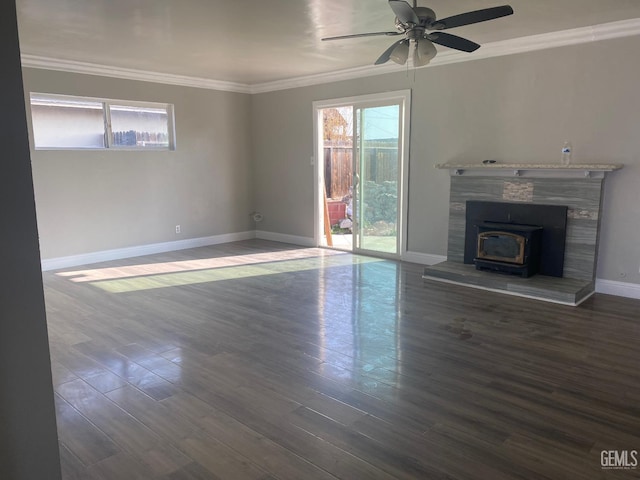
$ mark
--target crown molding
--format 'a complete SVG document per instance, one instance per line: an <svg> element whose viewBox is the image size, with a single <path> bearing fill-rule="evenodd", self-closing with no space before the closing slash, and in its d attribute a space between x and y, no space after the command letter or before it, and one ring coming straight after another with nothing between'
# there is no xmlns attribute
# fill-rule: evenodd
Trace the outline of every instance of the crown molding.
<svg viewBox="0 0 640 480"><path fill-rule="evenodd" d="M517 38L509 40L488 43L478 50L471 56L467 57L465 53L450 50L436 57L433 66L469 61L547 49L588 43L636 35L640 34L640 18L603 24Z"/></svg>
<svg viewBox="0 0 640 480"><path fill-rule="evenodd" d="M317 74L261 83L253 85L186 76L107 66L97 64L25 54L21 55L23 67L62 71L192 87L240 93L256 94L354 79L391 73L406 72L408 67L389 63L384 65L359 67L326 73ZM640 34L640 18L632 19L573 29L487 43L471 55L453 50L449 50L439 53L429 65L419 68L430 68L450 64L534 51L632 36Z"/></svg>
<svg viewBox="0 0 640 480"><path fill-rule="evenodd" d="M407 71L408 67L405 65L398 65L394 63L388 63L381 65L369 65L336 71L297 77L250 85L252 94L266 93L276 91L336 82L378 75Z"/></svg>
<svg viewBox="0 0 640 480"><path fill-rule="evenodd" d="M640 34L640 18L597 25L529 36L483 44L481 48L470 54L463 52L452 50L441 52L426 66L417 68L432 68L438 66L502 56L611 39L632 36ZM390 73L406 72L408 66L388 63L381 66L367 66L316 75L312 75L252 85L250 91L254 94L308 86Z"/></svg>
<svg viewBox="0 0 640 480"><path fill-rule="evenodd" d="M242 93L252 93L249 85L238 83L195 77L116 67L91 63L25 54L21 54L22 67L60 71L134 80L215 90Z"/></svg>

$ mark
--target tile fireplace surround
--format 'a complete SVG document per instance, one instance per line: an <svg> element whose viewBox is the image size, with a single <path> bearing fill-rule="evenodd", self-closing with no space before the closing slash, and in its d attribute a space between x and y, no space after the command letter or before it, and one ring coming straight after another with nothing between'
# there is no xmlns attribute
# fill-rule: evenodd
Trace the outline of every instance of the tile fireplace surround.
<svg viewBox="0 0 640 480"><path fill-rule="evenodd" d="M594 293L603 188L606 175L623 167L618 164L580 164L566 166L550 164L477 164L439 164L436 168L449 170L451 177L447 261L425 268L423 278L430 280L442 281L569 305L577 305ZM466 202L469 200L559 205L568 206L565 256L563 277L559 278L537 275L527 278L491 272L479 271L471 264L464 264L464 246Z"/></svg>

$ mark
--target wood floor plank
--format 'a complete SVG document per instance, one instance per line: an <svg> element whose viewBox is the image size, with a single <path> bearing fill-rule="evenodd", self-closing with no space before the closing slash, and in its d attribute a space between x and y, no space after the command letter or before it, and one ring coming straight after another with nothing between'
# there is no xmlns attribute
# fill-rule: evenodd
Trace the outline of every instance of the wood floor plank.
<svg viewBox="0 0 640 480"><path fill-rule="evenodd" d="M148 480L153 480L156 476L153 471L149 469L130 454L122 452L114 456L106 459L93 465L87 469L87 478L91 480L113 480L117 479Z"/></svg>
<svg viewBox="0 0 640 480"><path fill-rule="evenodd" d="M277 443L229 416L220 412L216 412L210 416L205 417L201 424L204 431L246 457L252 459L257 465L277 478L283 480L296 480L300 479L319 480L335 480L335 477Z"/></svg>
<svg viewBox="0 0 640 480"><path fill-rule="evenodd" d="M254 480L258 480L265 477L267 473L258 467L247 458L241 455L222 443L202 433L196 433L186 438L179 440L178 445L182 452L196 461L212 474L221 479Z"/></svg>
<svg viewBox="0 0 640 480"><path fill-rule="evenodd" d="M106 397L123 410L142 423L150 430L160 437L165 438L179 439L185 437L199 429L198 425L192 423L181 414L172 412L163 405L132 386L127 386L107 393Z"/></svg>
<svg viewBox="0 0 640 480"><path fill-rule="evenodd" d="M449 475L453 477L462 479L479 477L483 478L500 479L526 478L526 472L508 471L506 462L487 462L483 459L474 458L468 454L470 445L483 444L485 448L493 446L485 442L485 438L466 434L469 432L465 429L465 436L453 437L457 443L443 441L443 436L432 430L423 434L413 433L372 416L367 416L357 421L352 427L356 431L384 445L388 445L389 450L403 453L412 456L431 469L430 476L435 477Z"/></svg>
<svg viewBox="0 0 640 480"><path fill-rule="evenodd" d="M61 452L69 454L75 458L66 463L78 470L78 464L72 461L76 458L86 467L106 458L110 457L119 453L120 449L113 440L81 414L66 401L57 394L55 395L56 413L59 429L59 439L61 443Z"/></svg>
<svg viewBox="0 0 640 480"><path fill-rule="evenodd" d="M187 465L166 476L162 477L165 480L220 480L220 477L214 474L205 468L200 464L196 462L192 462Z"/></svg>
<svg viewBox="0 0 640 480"><path fill-rule="evenodd" d="M82 463L80 459L69 450L65 444L61 443L60 446L60 455L62 475L66 480L86 480L87 476L86 465Z"/></svg>
<svg viewBox="0 0 640 480"><path fill-rule="evenodd" d="M640 449L640 316L640 301L597 294L575 308L422 280L422 266L261 240L253 240L115 261L43 274L62 460L65 480L148 479L160 480L277 479L358 480L362 479L541 480L636 478L640 470L602 470L600 451Z"/></svg>
<svg viewBox="0 0 640 480"><path fill-rule="evenodd" d="M166 442L158 442L157 445L142 453L134 456L155 476L166 476L178 471L187 465L191 463L191 459L188 457L176 447L170 443Z"/></svg>
<svg viewBox="0 0 640 480"><path fill-rule="evenodd" d="M59 362L52 362L52 377L53 385L55 386L59 385L68 381L74 380L78 378L73 372Z"/></svg>
<svg viewBox="0 0 640 480"><path fill-rule="evenodd" d="M98 344L91 342L86 342L75 345L74 349L78 350L105 367L112 373L123 379L130 384L135 386L143 391L157 400L170 396L176 390L173 384L135 362L131 361L126 357L118 352L114 349L105 348Z"/></svg>
<svg viewBox="0 0 640 480"><path fill-rule="evenodd" d="M234 395L220 392L218 394L207 399L211 405L215 405L215 409L223 412L230 417L242 423L252 430L278 444L322 469L341 479L374 478L382 480L391 479L392 477L369 463L319 438L316 433L307 431L289 423L281 414L273 415L266 409L256 408L255 403ZM170 398L163 400L163 403L170 402ZM259 402L259 396L255 401ZM200 415L202 411L195 414ZM191 404L191 400L186 403Z"/></svg>
<svg viewBox="0 0 640 480"><path fill-rule="evenodd" d="M443 473L422 462L410 454L396 450L391 444L379 442L355 430L344 426L305 407L301 407L288 418L293 424L307 431L313 431L325 441L358 457L394 477L403 479L426 478L437 476Z"/></svg>
<svg viewBox="0 0 640 480"><path fill-rule="evenodd" d="M131 452L143 452L153 447L158 441L158 436L140 422L83 381L79 379L62 385L58 388L57 393L84 416L125 450Z"/></svg>

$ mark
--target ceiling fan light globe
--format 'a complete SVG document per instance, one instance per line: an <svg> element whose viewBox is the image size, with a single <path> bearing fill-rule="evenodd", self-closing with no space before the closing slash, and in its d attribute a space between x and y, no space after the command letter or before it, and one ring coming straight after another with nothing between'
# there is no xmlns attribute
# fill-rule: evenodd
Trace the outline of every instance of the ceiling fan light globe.
<svg viewBox="0 0 640 480"><path fill-rule="evenodd" d="M404 65L408 59L409 51L409 41L405 41L400 43L395 47L391 53L389 58L394 62L400 65Z"/></svg>
<svg viewBox="0 0 640 480"><path fill-rule="evenodd" d="M415 67L419 67L427 65L436 55L437 51L435 47L432 42L425 38L421 38L417 43L414 51L414 55L413 59Z"/></svg>

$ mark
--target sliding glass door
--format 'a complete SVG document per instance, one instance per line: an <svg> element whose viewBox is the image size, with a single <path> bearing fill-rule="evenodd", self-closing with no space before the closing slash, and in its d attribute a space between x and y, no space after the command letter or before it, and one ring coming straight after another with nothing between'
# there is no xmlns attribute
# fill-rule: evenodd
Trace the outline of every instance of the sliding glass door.
<svg viewBox="0 0 640 480"><path fill-rule="evenodd" d="M390 105L364 106L355 109L356 136L354 162L354 205L355 209L354 232L354 250L363 250L394 255L398 255L400 251L398 230L401 225L401 192L402 154L400 137L401 127L401 104L395 103Z"/></svg>
<svg viewBox="0 0 640 480"><path fill-rule="evenodd" d="M406 187L409 92L405 91L326 102L316 102L314 110L316 114L317 180L316 198L317 238L319 245L382 256L400 257L405 248Z"/></svg>

